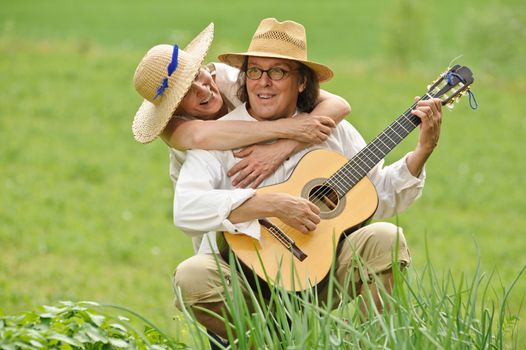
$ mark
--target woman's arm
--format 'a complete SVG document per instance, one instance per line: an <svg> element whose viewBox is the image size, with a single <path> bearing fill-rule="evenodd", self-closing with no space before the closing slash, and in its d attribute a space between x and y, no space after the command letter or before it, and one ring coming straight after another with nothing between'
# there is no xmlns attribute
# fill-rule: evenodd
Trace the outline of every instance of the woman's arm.
<svg viewBox="0 0 526 350"><path fill-rule="evenodd" d="M343 120L345 116L351 112L351 107L349 103L343 98L337 95L331 93L327 91L321 89L315 107L311 113L308 114L313 115L323 115L331 118L336 124ZM301 113L299 116L307 114L308 113Z"/></svg>
<svg viewBox="0 0 526 350"><path fill-rule="evenodd" d="M294 139L300 142L319 143L326 139L335 125L333 119L320 115L315 115L299 118L292 118L261 122L226 120L186 120L173 117L163 131L161 137L171 147L182 150L193 149L206 149L225 150L238 148L252 144L275 139Z"/></svg>
<svg viewBox="0 0 526 350"><path fill-rule="evenodd" d="M340 122L351 110L350 106L345 99L320 89L320 94L315 109L310 113L301 113L294 118L282 119L275 121L253 123L248 121L220 121L186 120L178 118L172 118L161 134L162 139L171 147L182 150L193 149L211 149L224 150L238 148L252 144L279 138L295 140L299 151L311 144L325 141L335 124Z"/></svg>

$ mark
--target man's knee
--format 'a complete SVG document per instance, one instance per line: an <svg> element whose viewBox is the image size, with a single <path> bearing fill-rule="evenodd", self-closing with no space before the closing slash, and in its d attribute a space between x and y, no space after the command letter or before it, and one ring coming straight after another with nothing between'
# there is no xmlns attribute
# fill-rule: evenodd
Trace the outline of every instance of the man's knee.
<svg viewBox="0 0 526 350"><path fill-rule="evenodd" d="M201 302L206 302L206 298L211 296L211 293L221 287L220 282L214 284L214 281L220 281L219 270L213 256L209 255L196 255L178 264L173 279L173 284L176 295L176 305L180 308L180 303L191 305Z"/></svg>
<svg viewBox="0 0 526 350"><path fill-rule="evenodd" d="M405 265L409 264L410 260L410 255L404 235L401 228L393 224L385 222L378 222L363 227L350 235L347 240L350 244L343 247L340 258L343 263L351 263L353 255L358 254L366 265L374 272L381 272L391 267L393 259Z"/></svg>
<svg viewBox="0 0 526 350"><path fill-rule="evenodd" d="M200 285L200 280L204 273L205 268L201 261L198 255L185 260L178 265L174 274L173 283L182 290L188 290Z"/></svg>
<svg viewBox="0 0 526 350"><path fill-rule="evenodd" d="M368 225L368 229L370 236L368 239L370 243L380 248L384 248L381 250L387 250L391 251L396 248L401 248L405 249L407 245L403 232L402 228L395 225L391 223L385 222L379 222Z"/></svg>

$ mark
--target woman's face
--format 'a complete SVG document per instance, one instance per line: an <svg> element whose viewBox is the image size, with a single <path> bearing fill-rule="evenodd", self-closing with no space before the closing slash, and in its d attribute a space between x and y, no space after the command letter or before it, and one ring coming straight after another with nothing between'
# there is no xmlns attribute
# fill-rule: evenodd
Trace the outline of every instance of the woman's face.
<svg viewBox="0 0 526 350"><path fill-rule="evenodd" d="M211 74L205 69L201 68L199 71L187 93L180 103L174 114L177 115L193 116L204 120L215 119L219 117L223 105L223 101L218 88Z"/></svg>

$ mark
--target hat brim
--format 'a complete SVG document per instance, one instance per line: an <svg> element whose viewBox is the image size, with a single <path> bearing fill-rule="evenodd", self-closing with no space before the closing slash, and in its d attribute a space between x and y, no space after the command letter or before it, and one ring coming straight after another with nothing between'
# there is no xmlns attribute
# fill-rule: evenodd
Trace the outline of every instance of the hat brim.
<svg viewBox="0 0 526 350"><path fill-rule="evenodd" d="M238 53L230 53L219 55L218 58L221 61L229 65L237 68L241 68L243 64L246 57L250 56L270 58L278 58L296 61L301 63L309 67L314 71L318 78L319 82L324 82L328 81L332 78L334 74L332 70L326 66L322 64L310 61L299 60L296 58L290 56L273 53L254 51L248 51L250 52Z"/></svg>
<svg viewBox="0 0 526 350"><path fill-rule="evenodd" d="M172 115L190 88L193 81L203 63L213 39L214 26L211 22L207 27L190 42L184 49L189 59L184 66L179 66L173 74L174 78L169 80L169 84L162 95L159 103L154 104L145 99L139 108L133 120L132 129L135 139L139 142L144 144L154 141L164 129L172 117Z"/></svg>

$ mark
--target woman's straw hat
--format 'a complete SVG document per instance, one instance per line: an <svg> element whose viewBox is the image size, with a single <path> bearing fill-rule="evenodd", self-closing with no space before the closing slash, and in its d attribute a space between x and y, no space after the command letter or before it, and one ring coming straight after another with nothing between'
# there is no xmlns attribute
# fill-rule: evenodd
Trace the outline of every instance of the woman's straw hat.
<svg viewBox="0 0 526 350"><path fill-rule="evenodd" d="M179 49L175 46L169 45L158 45L150 49L143 58L135 71L134 80L135 89L144 99L133 120L132 129L135 138L138 142L145 143L153 141L163 130L172 116L173 113L191 86L201 66L213 39L214 26L212 22L186 46L184 50Z"/></svg>
<svg viewBox="0 0 526 350"><path fill-rule="evenodd" d="M320 82L331 80L333 74L332 70L326 66L318 63L309 61L307 55L307 45L305 28L301 24L291 21L278 22L275 18L268 18L261 21L252 39L247 52L241 53L231 53L220 55L219 60L240 69L244 62L245 57L249 56L279 58L299 61L313 70L316 74Z"/></svg>

